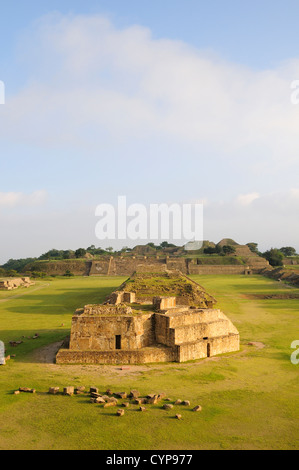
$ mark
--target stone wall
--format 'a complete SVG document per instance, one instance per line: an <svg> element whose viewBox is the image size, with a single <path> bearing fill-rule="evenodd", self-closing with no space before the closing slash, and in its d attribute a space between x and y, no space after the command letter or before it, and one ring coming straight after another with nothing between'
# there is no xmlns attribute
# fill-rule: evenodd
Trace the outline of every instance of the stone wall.
<svg viewBox="0 0 299 470"><path fill-rule="evenodd" d="M210 338L225 337L231 334L239 335L238 331L229 319L218 309L210 309L195 311L192 309L178 309L180 310L167 312L164 314L155 314L155 333L157 342L172 347L195 342L199 342L204 338Z"/></svg>
<svg viewBox="0 0 299 470"><path fill-rule="evenodd" d="M120 348L134 350L150 346L154 342L153 323L152 314L118 315L87 315L83 314L74 316L72 322L70 344L70 349L77 350L89 350L116 351L116 336L120 337Z"/></svg>
<svg viewBox="0 0 299 470"><path fill-rule="evenodd" d="M212 274L216 275L218 274L227 275L232 275L230 274L238 275L245 274L245 270L246 266L238 265L198 265L190 264L189 267L189 273L192 275L208 275Z"/></svg>
<svg viewBox="0 0 299 470"><path fill-rule="evenodd" d="M77 351L65 349L61 349L56 356L56 363L59 364L136 364L168 362L173 362L177 361L178 355L177 348L169 348L161 346L154 347L149 347L137 350L95 351Z"/></svg>
<svg viewBox="0 0 299 470"><path fill-rule="evenodd" d="M143 272L162 273L166 271L177 270L186 275L193 274L244 274L247 265L254 272L258 272L262 269L268 268L269 264L266 260L251 252L247 246L238 246L236 254L242 257L242 260L233 256L230 256L232 264L221 264L221 262L229 262L228 258L224 257L212 258L207 257L189 258L170 256L110 256L104 256L100 259L88 260L78 260L74 259L70 260L52 261L39 261L26 266L25 271L33 270L43 272L52 275L63 275L68 270L77 275L104 276L126 276L130 277L134 272ZM213 262L220 264L209 264Z"/></svg>
<svg viewBox="0 0 299 470"><path fill-rule="evenodd" d="M222 337L212 338L205 340L194 342L186 343L178 346L178 362L184 362L201 358L212 357L221 354L237 351L240 349L240 342L239 335L231 333L231 334Z"/></svg>

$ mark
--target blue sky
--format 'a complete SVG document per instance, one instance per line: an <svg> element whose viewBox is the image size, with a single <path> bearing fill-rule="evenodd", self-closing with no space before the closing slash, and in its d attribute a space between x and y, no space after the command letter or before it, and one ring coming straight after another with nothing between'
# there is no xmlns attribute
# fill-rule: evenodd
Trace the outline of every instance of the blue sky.
<svg viewBox="0 0 299 470"><path fill-rule="evenodd" d="M298 233L299 185L298 140L299 107L290 103L290 84L299 77L298 26L299 5L297 1L158 1L80 1L12 1L1 4L0 25L0 78L6 85L6 105L0 105L0 202L1 242L0 263L12 257L36 256L53 247L64 249L93 244L109 246L114 243L97 241L94 233L96 205L103 202L116 203L118 195L127 195L128 202L149 203L204 201L204 237L215 241L228 236L242 243L257 241L263 250L273 246L293 245L299 250Z"/></svg>

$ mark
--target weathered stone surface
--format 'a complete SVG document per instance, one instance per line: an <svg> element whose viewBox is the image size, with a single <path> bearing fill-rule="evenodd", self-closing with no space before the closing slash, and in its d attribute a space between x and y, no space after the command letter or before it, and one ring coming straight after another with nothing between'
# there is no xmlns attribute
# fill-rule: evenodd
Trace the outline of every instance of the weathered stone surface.
<svg viewBox="0 0 299 470"><path fill-rule="evenodd" d="M126 412L122 409L119 409L117 412L117 416L123 416L125 413Z"/></svg>
<svg viewBox="0 0 299 470"><path fill-rule="evenodd" d="M139 398L140 394L141 393L137 390L131 390L129 394L129 397L137 399L135 398Z"/></svg>
<svg viewBox="0 0 299 470"><path fill-rule="evenodd" d="M130 403L128 402L124 402L122 405L123 407L128 408L130 405Z"/></svg>
<svg viewBox="0 0 299 470"><path fill-rule="evenodd" d="M111 389L107 389L106 394L106 395L111 396L113 395L113 393Z"/></svg>
<svg viewBox="0 0 299 470"><path fill-rule="evenodd" d="M106 403L104 399L102 397L98 397L96 398L92 398L90 399L91 403L104 404Z"/></svg>
<svg viewBox="0 0 299 470"><path fill-rule="evenodd" d="M199 405L198 404L195 408L194 407L192 411L197 412L198 412L202 411L202 407Z"/></svg>
<svg viewBox="0 0 299 470"><path fill-rule="evenodd" d="M180 414L176 414L175 418L179 420L183 419L182 418L182 415Z"/></svg>
<svg viewBox="0 0 299 470"><path fill-rule="evenodd" d="M75 389L75 394L81 394L85 392L85 388L84 386L80 386Z"/></svg>
<svg viewBox="0 0 299 470"><path fill-rule="evenodd" d="M125 392L119 392L115 394L116 397L122 399L126 399L127 397L127 393Z"/></svg>
<svg viewBox="0 0 299 470"><path fill-rule="evenodd" d="M147 403L147 399L145 398L136 398L138 399L134 400L134 404L140 405L141 404L145 404Z"/></svg>
<svg viewBox="0 0 299 470"><path fill-rule="evenodd" d="M146 408L141 406L139 409L139 411L144 412L146 411Z"/></svg>
<svg viewBox="0 0 299 470"><path fill-rule="evenodd" d="M173 405L171 404L164 404L163 407L163 409L167 410L171 410L173 407Z"/></svg>
<svg viewBox="0 0 299 470"><path fill-rule="evenodd" d="M153 300L153 305L156 311L163 311L168 309L173 308L176 306L176 297L154 297Z"/></svg>
<svg viewBox="0 0 299 470"><path fill-rule="evenodd" d="M65 387L63 391L63 394L68 396L72 396L74 393L74 387L70 386L71 387Z"/></svg>
<svg viewBox="0 0 299 470"><path fill-rule="evenodd" d="M20 392L31 393L36 393L36 390L35 389L31 389L26 387L20 387L19 390Z"/></svg>
<svg viewBox="0 0 299 470"><path fill-rule="evenodd" d="M15 278L4 280L0 280L0 289L8 290L12 290L16 289L20 287L29 287L35 284L35 283L31 281L29 277L25 277L21 278Z"/></svg>
<svg viewBox="0 0 299 470"><path fill-rule="evenodd" d="M152 396L153 397L147 399L147 403L150 404L157 404L159 401L158 395L156 395Z"/></svg>
<svg viewBox="0 0 299 470"><path fill-rule="evenodd" d="M118 402L118 400L114 397L108 397L105 401L108 403L113 403L117 404Z"/></svg>
<svg viewBox="0 0 299 470"><path fill-rule="evenodd" d="M90 396L93 398L103 397L102 396L102 395L98 393L93 392L89 394L91 395Z"/></svg>
<svg viewBox="0 0 299 470"><path fill-rule="evenodd" d="M167 395L163 392L160 392L158 395L158 396L160 400L165 398L166 396Z"/></svg>
<svg viewBox="0 0 299 470"><path fill-rule="evenodd" d="M104 408L112 407L117 405L117 403L113 401L109 402L108 402L104 404Z"/></svg>
<svg viewBox="0 0 299 470"><path fill-rule="evenodd" d="M186 400L185 400L183 402L182 400L182 405L186 406L190 406L190 401Z"/></svg>
<svg viewBox="0 0 299 470"><path fill-rule="evenodd" d="M55 394L59 393L60 388L58 387L50 387L48 393L53 395L57 395Z"/></svg>
<svg viewBox="0 0 299 470"><path fill-rule="evenodd" d="M177 405L178 405L182 404L182 400L178 399L177 399L174 404Z"/></svg>
<svg viewBox="0 0 299 470"><path fill-rule="evenodd" d="M99 393L99 389L95 387L91 387L90 389L90 393Z"/></svg>

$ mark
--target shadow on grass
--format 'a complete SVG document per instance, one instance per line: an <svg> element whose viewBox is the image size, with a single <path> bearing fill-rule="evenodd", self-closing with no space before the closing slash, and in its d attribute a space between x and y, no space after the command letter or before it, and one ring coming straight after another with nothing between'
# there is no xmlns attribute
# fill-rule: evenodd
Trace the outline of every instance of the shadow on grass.
<svg viewBox="0 0 299 470"><path fill-rule="evenodd" d="M7 311L18 314L41 315L58 315L62 313L67 313L72 314L77 308L81 308L85 305L95 303L99 304L103 302L107 296L111 293L116 286L110 287L96 287L92 288L88 287L84 288L67 290L68 289L57 289L53 292L44 294L40 293L33 294L29 294L24 297L15 300L15 304L13 306L7 305L5 309ZM61 294L57 293L61 290Z"/></svg>

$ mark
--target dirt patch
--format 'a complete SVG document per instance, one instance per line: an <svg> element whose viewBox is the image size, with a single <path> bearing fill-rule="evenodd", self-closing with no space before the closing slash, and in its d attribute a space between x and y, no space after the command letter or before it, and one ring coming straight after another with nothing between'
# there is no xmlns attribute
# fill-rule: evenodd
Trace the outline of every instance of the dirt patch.
<svg viewBox="0 0 299 470"><path fill-rule="evenodd" d="M257 348L258 349L262 349L266 347L264 343L260 342L249 342L248 344L249 346L253 346Z"/></svg>
<svg viewBox="0 0 299 470"><path fill-rule="evenodd" d="M163 374L166 366L174 369L178 369L178 363L136 365L93 365L83 364L61 365L55 364L55 358L58 351L61 348L65 341L65 340L48 345L37 350L33 353L32 358L33 362L44 364L48 364L51 370L60 371L67 371L70 373L79 374L87 376L97 374L109 377L137 376L154 370L156 374ZM244 346L239 351L228 355L215 357L206 358L196 361L192 361L182 364L185 368L191 368L208 363L219 362L231 357L247 359L246 356L250 348ZM248 342L247 346L253 346L261 350L267 346L261 342Z"/></svg>
<svg viewBox="0 0 299 470"><path fill-rule="evenodd" d="M33 353L32 358L34 362L43 363L47 363L54 364L55 362L55 358L58 351L62 346L64 342L65 341L61 341L59 342L53 343L44 347L40 348Z"/></svg>

